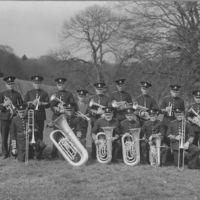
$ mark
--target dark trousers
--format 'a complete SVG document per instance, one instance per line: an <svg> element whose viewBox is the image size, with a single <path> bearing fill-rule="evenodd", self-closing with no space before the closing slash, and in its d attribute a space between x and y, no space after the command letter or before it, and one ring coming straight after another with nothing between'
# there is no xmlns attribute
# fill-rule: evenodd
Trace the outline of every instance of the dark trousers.
<svg viewBox="0 0 200 200"><path fill-rule="evenodd" d="M195 136L193 144L200 147L200 132L198 131L199 132L195 131Z"/></svg>
<svg viewBox="0 0 200 200"><path fill-rule="evenodd" d="M11 120L1 120L1 132L2 148L2 152L4 156L8 156L9 155L10 147L10 141L8 141L9 134L11 122Z"/></svg>
<svg viewBox="0 0 200 200"><path fill-rule="evenodd" d="M42 141L43 141L43 137L44 125L44 120L40 120L36 119L36 122L38 126L38 138Z"/></svg>
<svg viewBox="0 0 200 200"><path fill-rule="evenodd" d="M114 161L114 162L118 160L116 159L122 158L122 145L120 140L118 139L119 140L115 140L112 144L112 161Z"/></svg>

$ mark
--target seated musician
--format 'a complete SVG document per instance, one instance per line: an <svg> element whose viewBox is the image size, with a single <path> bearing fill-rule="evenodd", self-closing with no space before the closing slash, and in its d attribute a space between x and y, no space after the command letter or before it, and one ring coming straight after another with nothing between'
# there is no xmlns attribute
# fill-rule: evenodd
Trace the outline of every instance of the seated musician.
<svg viewBox="0 0 200 200"><path fill-rule="evenodd" d="M193 129L195 138L194 137L194 142L193 142L195 145L200 147L200 90L194 90L193 93L194 103L189 106L187 113L187 117L188 119L191 123L191 125Z"/></svg>
<svg viewBox="0 0 200 200"><path fill-rule="evenodd" d="M112 154L113 162L117 162L117 158L119 151L121 148L120 133L120 126L119 121L114 118L113 117L113 108L111 107L106 107L104 110L104 117L99 119L95 122L94 126L92 129L92 136L94 144L94 145L98 144L98 140L97 140L96 136L98 132L102 132L104 130L101 128L106 127L114 127L113 134L113 142L112 144L113 150ZM96 148L94 153L93 151L93 154L96 155Z"/></svg>
<svg viewBox="0 0 200 200"><path fill-rule="evenodd" d="M197 146L196 146L192 144L194 139L194 132L192 126L188 123L190 122L185 121L184 110L184 108L176 108L174 111L176 119L170 123L167 133L167 135L170 139L171 143L171 150L173 154L174 160L174 165L177 166L178 164L178 157L181 137L182 133L184 135L183 138L184 143L183 146L185 151L185 155L188 157L192 154L193 154L198 150ZM179 157L182 158L182 155ZM184 121L184 125L183 123Z"/></svg>
<svg viewBox="0 0 200 200"><path fill-rule="evenodd" d="M28 125L28 111L26 105L20 105L18 108L18 114L17 116L13 118L11 125L11 143L12 151L11 151L14 156L17 156L18 161L22 161L21 162L25 161L26 145L26 131L29 135L29 159L34 158L34 154L38 160L39 158L40 160L43 151L46 146L40 139L37 139L38 129L38 127L36 123L34 121L34 126L35 142L37 143L31 144L30 143L32 139L32 132L31 127L27 127Z"/></svg>
<svg viewBox="0 0 200 200"><path fill-rule="evenodd" d="M141 145L141 163L145 164L148 163L149 163L149 154L150 146L148 145L155 145L154 139L153 138L157 136L160 137L161 137L161 141L163 141L165 130L162 124L158 118L159 110L153 108L148 111L149 113L150 120L145 122L142 127L141 132L141 137L142 139L140 143ZM164 165L166 162L166 158L169 147L167 145L163 145L163 146L161 149L161 165Z"/></svg>

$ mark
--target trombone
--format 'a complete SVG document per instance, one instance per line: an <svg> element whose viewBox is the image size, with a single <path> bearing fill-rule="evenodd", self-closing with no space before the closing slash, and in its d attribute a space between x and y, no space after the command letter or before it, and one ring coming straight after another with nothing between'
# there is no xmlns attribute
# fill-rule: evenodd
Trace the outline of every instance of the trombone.
<svg viewBox="0 0 200 200"><path fill-rule="evenodd" d="M185 118L183 116L182 121L181 130L179 134L180 136L179 142L178 155L178 169L183 170L184 168L184 162L185 162L184 158L185 160L184 155L184 148L185 138L186 122ZM182 151L182 155L181 153ZM182 160L182 164L181 162Z"/></svg>
<svg viewBox="0 0 200 200"><path fill-rule="evenodd" d="M28 111L28 120L25 132L26 143L25 154L25 165L28 165L29 159L29 144L33 145L33 147L36 143L35 139L34 126L35 125L34 122L34 111L35 110L31 109L29 110ZM31 131L32 137L30 142L29 140L29 135Z"/></svg>

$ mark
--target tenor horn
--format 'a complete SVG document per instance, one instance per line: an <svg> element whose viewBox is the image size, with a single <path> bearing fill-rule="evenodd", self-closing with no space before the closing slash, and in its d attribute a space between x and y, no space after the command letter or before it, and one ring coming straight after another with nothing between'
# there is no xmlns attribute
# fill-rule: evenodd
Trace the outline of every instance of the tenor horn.
<svg viewBox="0 0 200 200"><path fill-rule="evenodd" d="M160 166L160 156L161 142L161 138L159 134L155 134L151 136L150 135L149 142L149 148L150 146L149 153L149 157L150 165L153 166Z"/></svg>
<svg viewBox="0 0 200 200"><path fill-rule="evenodd" d="M140 161L140 140L139 142L141 128L132 128L134 129L130 129L130 133L125 133L122 137L122 151L123 159L124 163L130 166L134 166L137 165Z"/></svg>
<svg viewBox="0 0 200 200"><path fill-rule="evenodd" d="M106 164L110 162L111 162L112 158L112 138L114 127L102 127L102 128L104 132L99 132L96 136L97 143L96 146L96 155L97 161L101 163Z"/></svg>
<svg viewBox="0 0 200 200"><path fill-rule="evenodd" d="M73 166L80 166L87 162L88 158L88 152L75 135L71 128L69 126L64 116L65 115L61 115L53 121L53 123L59 130L52 131L50 134L50 138L53 143L64 158L66 160Z"/></svg>

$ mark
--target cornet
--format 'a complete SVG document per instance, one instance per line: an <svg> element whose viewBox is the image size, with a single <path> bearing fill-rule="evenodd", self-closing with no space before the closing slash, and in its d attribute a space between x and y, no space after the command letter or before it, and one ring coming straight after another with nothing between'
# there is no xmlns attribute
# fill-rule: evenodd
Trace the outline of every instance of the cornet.
<svg viewBox="0 0 200 200"><path fill-rule="evenodd" d="M64 104L66 103L59 98L55 96L57 95L55 94L54 94L50 97L50 101L55 101L59 103L60 103L59 108L60 110L59 111L60 113L64 113L65 111Z"/></svg>
<svg viewBox="0 0 200 200"><path fill-rule="evenodd" d="M188 120L194 124L195 124L200 127L200 115L192 108L190 108L188 112L192 113L194 116L195 117L188 117Z"/></svg>
<svg viewBox="0 0 200 200"><path fill-rule="evenodd" d="M102 110L106 107L102 105L95 102L94 102L93 98L89 103L89 107L93 107L94 106L98 108L94 109L89 110L94 114L103 114L104 111Z"/></svg>
<svg viewBox="0 0 200 200"><path fill-rule="evenodd" d="M113 108L126 109L127 105L127 102L126 101L122 101L118 102L115 100L113 100L111 104Z"/></svg>

